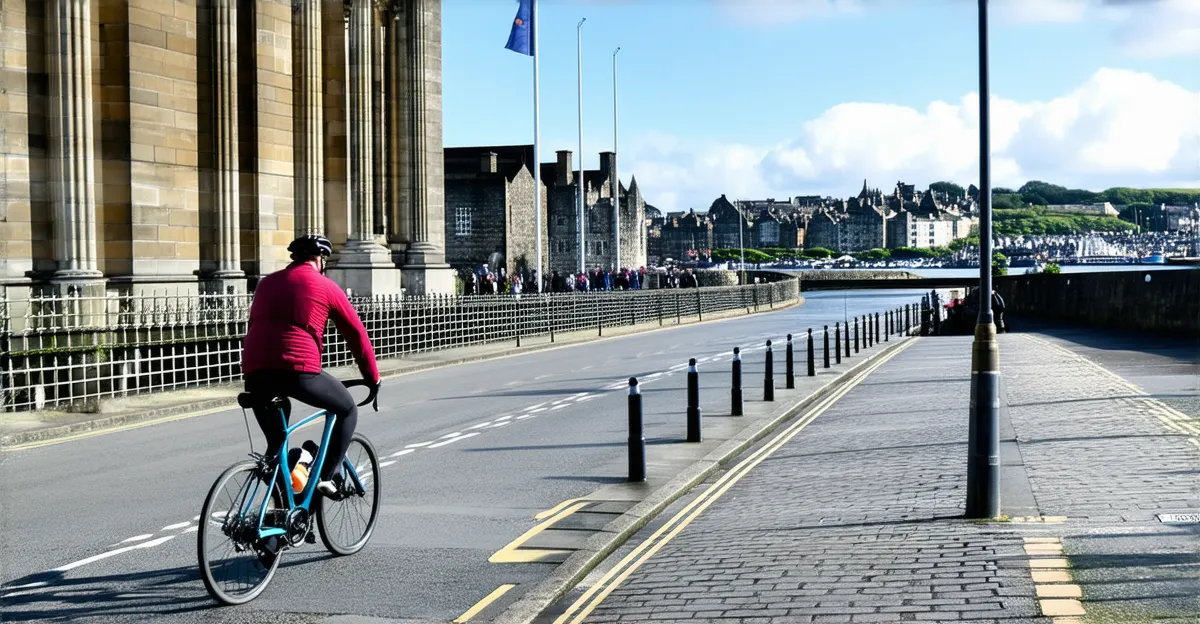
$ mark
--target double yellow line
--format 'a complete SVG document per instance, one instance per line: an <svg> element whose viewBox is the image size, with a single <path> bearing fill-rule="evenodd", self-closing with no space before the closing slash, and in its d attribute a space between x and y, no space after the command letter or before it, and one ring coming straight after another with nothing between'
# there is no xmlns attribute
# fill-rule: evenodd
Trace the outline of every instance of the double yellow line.
<svg viewBox="0 0 1200 624"><path fill-rule="evenodd" d="M556 619L554 624L578 624L594 611L617 587L751 470L791 440L803 429L879 368L914 342L910 339L854 376L850 381L821 401L800 418L726 473L711 487L704 491L625 557Z"/></svg>

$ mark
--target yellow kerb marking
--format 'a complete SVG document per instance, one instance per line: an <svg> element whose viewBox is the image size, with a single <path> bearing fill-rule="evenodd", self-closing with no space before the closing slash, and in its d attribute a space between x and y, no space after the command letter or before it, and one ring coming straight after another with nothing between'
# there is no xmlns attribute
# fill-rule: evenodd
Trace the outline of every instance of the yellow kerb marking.
<svg viewBox="0 0 1200 624"><path fill-rule="evenodd" d="M1068 572L1060 570L1032 570L1031 574L1034 582L1039 584L1044 583L1066 583L1072 580L1071 576Z"/></svg>
<svg viewBox="0 0 1200 624"><path fill-rule="evenodd" d="M1030 559L1030 567L1036 569L1065 569L1069 568L1068 561L1064 558L1047 558L1043 559Z"/></svg>
<svg viewBox="0 0 1200 624"><path fill-rule="evenodd" d="M1061 554L1063 549L1061 544L1027 544L1024 548L1026 554L1031 555L1052 555Z"/></svg>
<svg viewBox="0 0 1200 624"><path fill-rule="evenodd" d="M1080 601L1072 599L1044 599L1039 601L1041 609L1043 615L1052 617L1061 616L1083 616L1085 613Z"/></svg>
<svg viewBox="0 0 1200 624"><path fill-rule="evenodd" d="M513 584L506 584L500 586L453 621L456 624L463 624L479 613L510 590L516 586Z"/></svg>
<svg viewBox="0 0 1200 624"><path fill-rule="evenodd" d="M560 520L574 513L588 504L587 502L577 502L556 514L545 521L533 527L490 557L488 562L495 563L523 563L534 562L550 554L556 554L570 551L540 549L528 549L524 551L518 551L519 547L533 537L542 532Z"/></svg>
<svg viewBox="0 0 1200 624"><path fill-rule="evenodd" d="M540 512L534 516L535 521L539 521L556 514L564 508L584 499L576 498L566 500L547 510Z"/></svg>
<svg viewBox="0 0 1200 624"><path fill-rule="evenodd" d="M1023 539L1026 544L1056 544L1061 543L1060 538L1054 537L1028 537Z"/></svg>
<svg viewBox="0 0 1200 624"><path fill-rule="evenodd" d="M1071 598L1078 599L1082 597L1081 589L1078 585L1070 584L1044 584L1036 586L1036 590L1038 598Z"/></svg>

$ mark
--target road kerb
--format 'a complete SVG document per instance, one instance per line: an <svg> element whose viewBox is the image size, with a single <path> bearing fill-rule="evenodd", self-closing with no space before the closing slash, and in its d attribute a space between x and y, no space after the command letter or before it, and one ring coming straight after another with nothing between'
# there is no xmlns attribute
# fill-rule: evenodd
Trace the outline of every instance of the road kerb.
<svg viewBox="0 0 1200 624"><path fill-rule="evenodd" d="M582 548L571 555L546 578L531 588L492 621L496 624L528 624L573 588L649 522L682 496L701 483L727 462L735 459L758 442L843 385L882 356L918 338L903 336L874 353L862 354L855 364L809 394L801 398L777 416L748 427L698 461L693 463L591 537Z"/></svg>

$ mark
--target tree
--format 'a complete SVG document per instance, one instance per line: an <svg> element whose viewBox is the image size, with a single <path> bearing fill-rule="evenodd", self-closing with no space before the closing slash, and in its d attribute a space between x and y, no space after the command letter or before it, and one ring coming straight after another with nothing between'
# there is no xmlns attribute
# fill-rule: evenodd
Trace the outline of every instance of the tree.
<svg viewBox="0 0 1200 624"><path fill-rule="evenodd" d="M992 262L992 276L1002 276L1007 275L1008 269L1008 258L1002 253L998 251L993 253Z"/></svg>
<svg viewBox="0 0 1200 624"><path fill-rule="evenodd" d="M1060 266L1056 263L1049 263L1044 267L1044 272L1048 274L1060 274L1061 270Z"/></svg>
<svg viewBox="0 0 1200 624"><path fill-rule="evenodd" d="M960 198L965 196L965 191L960 185L947 181L932 182L928 188L932 191L945 194L952 198Z"/></svg>
<svg viewBox="0 0 1200 624"><path fill-rule="evenodd" d="M814 248L805 249L802 254L805 258L822 259L831 257L835 255L835 251L821 247L812 247Z"/></svg>
<svg viewBox="0 0 1200 624"><path fill-rule="evenodd" d="M892 254L888 249L876 248L852 254L857 260L874 261L888 260Z"/></svg>

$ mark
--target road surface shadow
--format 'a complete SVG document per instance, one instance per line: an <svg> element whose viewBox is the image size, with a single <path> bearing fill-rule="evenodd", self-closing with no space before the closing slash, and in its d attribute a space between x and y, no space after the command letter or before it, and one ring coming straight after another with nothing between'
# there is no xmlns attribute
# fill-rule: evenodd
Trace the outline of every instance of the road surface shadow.
<svg viewBox="0 0 1200 624"><path fill-rule="evenodd" d="M143 618L199 612L221 607L208 593L201 581L196 565L159 570L92 576L67 576L63 573L49 572L35 574L11 581L0 588L0 622L73 621L86 618L103 620L123 616L136 616ZM281 569L332 558L328 553L293 553L279 564ZM16 589L33 583L46 583L36 588Z"/></svg>

